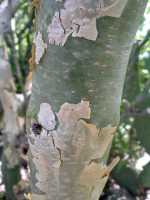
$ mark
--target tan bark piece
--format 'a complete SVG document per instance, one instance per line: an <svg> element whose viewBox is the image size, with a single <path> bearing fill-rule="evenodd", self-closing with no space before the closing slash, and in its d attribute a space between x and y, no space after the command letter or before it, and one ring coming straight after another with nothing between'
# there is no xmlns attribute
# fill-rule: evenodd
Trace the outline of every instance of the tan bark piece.
<svg viewBox="0 0 150 200"><path fill-rule="evenodd" d="M53 123L48 125L54 117L54 113L51 105L44 103L40 104L40 110L38 116L38 120L43 127L40 134L36 135L32 130L29 138L30 148L34 165L36 169L36 188L43 194L42 199L59 199L65 195L65 199L70 199L69 191L73 191L72 198L78 193L79 200L88 199L88 195L99 196L105 183L110 172L116 163L114 160L109 166L103 165L102 158L107 151L111 143L116 127L112 127L110 126L99 129L92 123L87 123L86 120L90 120L91 109L88 101L82 101L77 104L64 103L60 108L59 112L55 113L58 121L58 126L47 134L47 129L52 128ZM44 194L54 194L50 197L44 197ZM96 182L100 187L98 190Z"/></svg>

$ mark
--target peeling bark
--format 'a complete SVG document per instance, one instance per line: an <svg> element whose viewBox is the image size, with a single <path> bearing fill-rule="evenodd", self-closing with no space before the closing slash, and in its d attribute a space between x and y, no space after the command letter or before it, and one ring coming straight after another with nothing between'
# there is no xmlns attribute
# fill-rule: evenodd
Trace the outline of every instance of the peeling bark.
<svg viewBox="0 0 150 200"><path fill-rule="evenodd" d="M106 17L97 19L97 29L99 34L96 41L92 42L85 39L69 37L67 41L62 36L60 42L66 42L63 48L53 45L48 45L45 53L38 65L33 75L33 88L28 113L28 128L30 148L30 161L32 192L32 200L78 200L97 200L102 191L111 170L117 162L117 159L108 164L106 162L114 133L118 124L120 115L120 104L126 69L130 52L139 23L145 7L147 0L133 0L128 2L121 17L117 19L112 17ZM64 1L49 0L40 1L40 7L37 12L36 21L36 30L42 34L44 42L48 44L49 38L47 31L49 29L54 16L59 10L69 8L69 3L75 1L65 1L68 5L63 8ZM86 8L95 9L97 5L93 4L97 1L88 1ZM64 22L59 24L63 33ZM105 0L107 6L111 6L110 1ZM66 10L61 13L57 13L60 17ZM75 4L73 10L78 6ZM109 11L110 16L113 16L111 12ZM81 14L78 21L81 21ZM112 1L116 3L121 1Z"/></svg>
<svg viewBox="0 0 150 200"><path fill-rule="evenodd" d="M80 37L95 41L97 37L98 34L96 26L96 19L101 18L99 17L105 16L120 17L127 2L127 0L112 0L114 1L106 0L87 0L89 1L81 0L66 0L60 10L55 12L54 16L51 23L48 28L48 33L49 43L52 44L59 45L63 46L66 42L70 34L71 35L72 33L72 37Z"/></svg>
<svg viewBox="0 0 150 200"><path fill-rule="evenodd" d="M37 170L35 176L36 180L36 189L33 194L39 193L41 195L36 199L70 199L75 200L77 196L79 200L87 199L98 199L103 188L112 169L118 161L118 159L114 161L108 166L104 162L103 158L111 143L116 127L108 127L97 129L95 125L87 122L84 120L90 119L90 112L89 102L83 101L81 103L75 104L66 103L62 105L58 113L56 113L58 125L56 129L50 131L52 127L43 124L44 119L56 125L56 121L54 121L54 115L49 104L41 104L38 116L38 122L42 127L41 132L38 136L32 129L29 138L30 149L33 156L32 159L36 169Z"/></svg>

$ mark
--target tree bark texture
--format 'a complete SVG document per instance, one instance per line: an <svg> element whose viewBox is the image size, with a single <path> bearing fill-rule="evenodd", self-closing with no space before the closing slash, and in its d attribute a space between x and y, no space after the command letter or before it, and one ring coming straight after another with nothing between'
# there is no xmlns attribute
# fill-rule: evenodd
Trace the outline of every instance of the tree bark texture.
<svg viewBox="0 0 150 200"><path fill-rule="evenodd" d="M13 189L14 186L17 185L20 180L20 168L19 157L19 153L16 148L16 136L20 133L21 129L20 125L19 125L17 109L18 105L18 100L16 99L15 92L15 87L10 69L9 63L8 62L4 55L4 50L5 49L1 48L1 55L2 53L0 60L1 60L0 69L1 73L0 74L0 99L3 110L3 115L1 128L4 135L3 139L4 145L3 149L2 162L2 167L3 183L5 184L6 192L6 199L9 200L15 200L16 198Z"/></svg>
<svg viewBox="0 0 150 200"><path fill-rule="evenodd" d="M63 47L55 44L49 44L48 26L51 22L57 8L55 0L44 0L38 5L36 13L36 26L35 51L41 59L36 59L37 65L33 77L33 87L31 99L27 116L28 118L28 126L30 150L30 161L32 192L32 199L35 200L86 200L97 200L101 193L112 169L118 161L117 158L107 165L106 160L116 128L118 124L120 115L120 106L123 86L129 57L134 38L146 5L147 0L129 0L121 17L117 18L109 17L105 16L97 19L98 37L96 41L92 41L82 38L74 38L70 36L66 41Z"/></svg>

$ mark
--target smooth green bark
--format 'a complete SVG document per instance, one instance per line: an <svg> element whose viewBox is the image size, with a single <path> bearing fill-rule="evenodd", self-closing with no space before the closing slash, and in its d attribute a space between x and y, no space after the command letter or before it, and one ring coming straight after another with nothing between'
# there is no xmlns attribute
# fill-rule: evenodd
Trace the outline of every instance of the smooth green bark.
<svg viewBox="0 0 150 200"><path fill-rule="evenodd" d="M99 32L98 38L96 42L92 42L84 39L74 39L70 38L67 42L64 47L58 47L53 45L49 45L48 49L41 62L37 67L36 73L34 73L33 84L33 91L30 105L29 114L33 112L37 112L40 103L44 101L49 102L53 107L55 111L58 111L60 105L66 102L71 102L78 103L80 100L85 98L89 100L92 106L92 116L93 122L100 126L104 126L110 124L117 124L119 120L119 110L123 85L124 83L126 68L130 52L138 26L146 4L146 1L139 1L141 2L136 1L129 1L128 5L120 19L106 17L98 20L97 24ZM38 14L37 26L37 30L41 32L44 36L45 41L47 41L47 27L53 14L53 7L51 7L52 1L45 1L41 3L41 8Z"/></svg>

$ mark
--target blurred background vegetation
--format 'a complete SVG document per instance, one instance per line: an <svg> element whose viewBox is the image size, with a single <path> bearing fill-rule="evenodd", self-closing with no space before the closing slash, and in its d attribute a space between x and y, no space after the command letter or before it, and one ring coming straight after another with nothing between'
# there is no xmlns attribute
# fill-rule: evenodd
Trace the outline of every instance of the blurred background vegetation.
<svg viewBox="0 0 150 200"><path fill-rule="evenodd" d="M130 57L123 95L121 110L121 120L115 137L112 146L110 160L117 155L119 155L121 159L118 165L113 172L101 198L101 200L105 200L110 199L114 200L118 199L122 200L131 199L135 199L146 200L150 199L150 0L145 13L145 14L141 20L141 25L137 33ZM19 4L14 14L11 19L11 29L8 33L4 35L4 40L1 41L1 46L5 49L8 60L10 64L11 70L16 88L16 95L22 95L23 101L23 108L19 114L25 119L25 112L27 107L27 103L30 96L32 75L32 66L29 65L29 60L31 56L32 47L32 43L34 36L34 20L36 13L29 1L25 0L20 0ZM15 173L21 173L21 176L17 177L18 184L12 182L14 192L16 196L16 199L28 199L29 190L28 180L29 176L27 155L28 147L27 141L25 138L25 123L23 123L22 133L17 136L16 143L18 144L17 148L19 149L20 156L19 169ZM0 192L0 199L5 199L6 195L6 187L7 189L4 173L1 179ZM2 154L4 143L2 137L1 138L1 154ZM1 136L3 135L3 127L1 127ZM3 109L1 105L0 113L3 113Z"/></svg>

